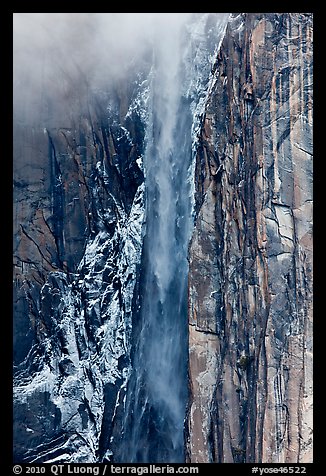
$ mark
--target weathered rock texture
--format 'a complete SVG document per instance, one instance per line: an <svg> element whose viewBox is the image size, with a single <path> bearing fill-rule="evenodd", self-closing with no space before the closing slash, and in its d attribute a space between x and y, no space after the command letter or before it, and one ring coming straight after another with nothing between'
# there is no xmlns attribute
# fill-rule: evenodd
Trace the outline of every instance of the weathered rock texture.
<svg viewBox="0 0 326 476"><path fill-rule="evenodd" d="M14 135L14 288L15 292L14 311L14 459L19 462L88 462L104 460L119 414L118 406L123 397L130 370L130 339L133 296L141 254L143 213L143 175L140 161L143 151L144 126L140 115L144 112L138 93L142 90L135 77L125 86L103 92L90 93L80 83L76 91L70 91L69 99L53 91L44 93L43 113L35 114L35 122L27 113L35 113L36 104L17 104ZM65 80L58 75L56 85Z"/></svg>
<svg viewBox="0 0 326 476"><path fill-rule="evenodd" d="M199 133L195 150L195 225L189 249L189 399L186 434L187 461L194 462L312 462L312 17L308 14L241 14L232 16L212 72L209 89L200 84L198 70L207 67L208 50L203 39L201 48L191 47L199 57L195 59L189 97L204 112L201 128L195 112L192 133ZM122 436L127 387L131 372L132 332L139 311L144 222L144 180L141 161L144 151L151 54L140 68L106 90L92 90L84 77L78 74L76 83L62 70L50 75L40 58L40 78L46 77L37 93L27 75L16 78L15 92L22 88L32 94L20 95L25 100L15 104L14 137L14 453L15 462L79 462L114 461ZM206 32L203 38L213 35L212 27ZM193 33L200 43L200 29Z"/></svg>
<svg viewBox="0 0 326 476"><path fill-rule="evenodd" d="M196 221L189 252L189 370L190 392L187 446L189 462L312 462L312 16L308 14L241 14L232 16L214 68L215 83L208 99L197 148L196 169Z"/></svg>

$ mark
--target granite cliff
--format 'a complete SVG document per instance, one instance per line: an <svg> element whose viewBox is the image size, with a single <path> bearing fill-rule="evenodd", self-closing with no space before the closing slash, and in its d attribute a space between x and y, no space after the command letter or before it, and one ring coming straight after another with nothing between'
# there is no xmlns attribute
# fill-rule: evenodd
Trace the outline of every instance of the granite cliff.
<svg viewBox="0 0 326 476"><path fill-rule="evenodd" d="M93 461L103 458L116 416L114 410L124 391L130 366L130 340L133 294L142 247L143 201L143 176L141 161L144 132L141 119L142 105L139 101L139 88L130 91L112 90L107 97L91 98L86 110L80 112L77 123L74 111L53 111L46 123L48 128L32 127L23 121L15 123L14 263L15 267L14 336L14 438L15 460L28 462L69 461ZM66 119L62 127L61 112Z"/></svg>
<svg viewBox="0 0 326 476"><path fill-rule="evenodd" d="M197 147L195 180L196 186L196 219L189 252L189 367L188 460L192 462L312 462L312 95L312 17L305 14L245 14L232 16L214 67L214 85L208 98Z"/></svg>
<svg viewBox="0 0 326 476"><path fill-rule="evenodd" d="M39 64L43 87L32 95L20 95L21 89L32 89L29 73L17 75L14 86L17 98L14 113L14 458L17 463L126 461L131 441L136 442L133 463L146 458L155 463L171 457L189 462L312 462L312 16L308 14L270 14L203 14L175 27L172 43L157 56L146 50L137 69L133 63L122 79L95 89L81 73L77 83L61 68L45 70L43 58ZM146 321L155 308L156 320ZM178 420L174 420L173 409L179 407ZM149 290L154 301L144 297Z"/></svg>

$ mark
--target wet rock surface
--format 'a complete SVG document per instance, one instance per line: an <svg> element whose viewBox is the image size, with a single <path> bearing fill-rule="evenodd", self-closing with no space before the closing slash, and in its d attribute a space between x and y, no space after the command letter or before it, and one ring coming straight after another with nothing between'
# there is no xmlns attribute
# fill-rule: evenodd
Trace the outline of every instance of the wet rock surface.
<svg viewBox="0 0 326 476"><path fill-rule="evenodd" d="M194 207L195 223L189 247L188 308L188 396L185 449L188 462L312 462L312 17L308 14L269 14L232 14L219 51L210 49L225 30L215 28L216 19L204 16L188 28L193 38L184 54L185 66L181 82L188 85L178 112L189 109L189 157L195 160L185 175ZM144 153L152 56L144 58L143 72L105 89L92 90L82 76L77 86L61 71L51 81L51 94L44 89L31 100L28 95L15 109L14 130L14 462L54 463L116 461L125 458L129 436L125 433L127 392L137 349L136 342L144 321L140 319L149 258L144 251L146 246ZM139 445L146 454L149 439L154 434L146 411ZM155 435L149 457L170 454ZM146 388L140 388L139 403L147 403ZM179 133L188 117L183 113L176 129ZM23 76L15 87L31 87ZM212 63L211 80L207 87L206 72ZM174 141L180 149L185 136ZM171 430L164 441L171 441Z"/></svg>
<svg viewBox="0 0 326 476"><path fill-rule="evenodd" d="M207 101L197 147L195 178L196 182L196 220L189 251L189 384L190 392L187 425L188 462L312 462L312 17L308 14L239 14L231 17L214 69L213 87Z"/></svg>
<svg viewBox="0 0 326 476"><path fill-rule="evenodd" d="M134 79L134 86L127 91L111 90L106 93L97 91L82 107L70 99L65 111L54 111L42 125L28 121L21 109L15 121L14 192L14 401L14 460L21 462L89 462L102 460L107 449L116 418L120 392L126 385L130 370L130 340L133 294L141 254L143 217L143 175L141 161L143 152L144 126L141 115L145 111L139 95L144 92Z"/></svg>

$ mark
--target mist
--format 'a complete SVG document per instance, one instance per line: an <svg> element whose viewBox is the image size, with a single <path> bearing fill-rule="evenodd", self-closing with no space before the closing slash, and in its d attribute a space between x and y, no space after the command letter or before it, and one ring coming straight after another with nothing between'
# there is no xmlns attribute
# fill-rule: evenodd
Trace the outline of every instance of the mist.
<svg viewBox="0 0 326 476"><path fill-rule="evenodd" d="M51 120L64 116L68 113L67 104L78 103L81 108L89 91L107 90L113 85L123 81L127 76L136 75L151 54L154 44L158 44L162 47L176 27L185 23L191 14L184 13L16 13L13 16L13 55L14 77L14 110L16 120L35 124L49 120L46 110L47 104L51 101L53 111Z"/></svg>
<svg viewBox="0 0 326 476"><path fill-rule="evenodd" d="M187 312L188 248L193 223L194 145L206 95L212 76L212 66L227 23L227 15L221 14L168 13L86 14L14 14L14 102L15 120L24 126L46 129L65 128L77 130L82 115L95 107L95 114L86 117L115 122L122 127L131 109L127 102L137 103L139 96L144 106L139 116L144 130L141 158L144 174L144 236L139 284L139 305L133 318L137 324L132 330L132 369L127 386L120 444L115 449L115 461L144 462L181 462L185 461L184 427L188 397L188 316ZM116 94L118 107L109 107ZM101 440L101 451L110 451Z"/></svg>

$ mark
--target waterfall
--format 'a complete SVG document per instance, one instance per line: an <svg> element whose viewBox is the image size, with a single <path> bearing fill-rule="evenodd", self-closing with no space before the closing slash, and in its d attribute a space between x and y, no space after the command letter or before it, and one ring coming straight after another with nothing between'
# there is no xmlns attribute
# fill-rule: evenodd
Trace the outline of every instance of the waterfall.
<svg viewBox="0 0 326 476"><path fill-rule="evenodd" d="M194 83L194 71L207 83L210 70L209 53L213 52L206 48L199 56L198 50L200 41L206 41L205 32L207 17L200 17L187 29L188 15L165 14L165 21L161 22L165 30L157 32L158 39L154 43L150 91L150 100L147 129L147 142L144 160L146 192L146 235L144 239L140 308L136 325L133 354L133 371L129 384L126 403L126 415L123 440L117 459L122 462L161 462L180 463L185 461L184 448L184 422L187 400L187 284L188 270L187 253L192 221L191 187L189 177L192 161L193 133L196 107L199 103L198 77ZM211 50L216 46L216 35ZM200 62L205 60L202 69ZM197 89L194 94L194 84Z"/></svg>

